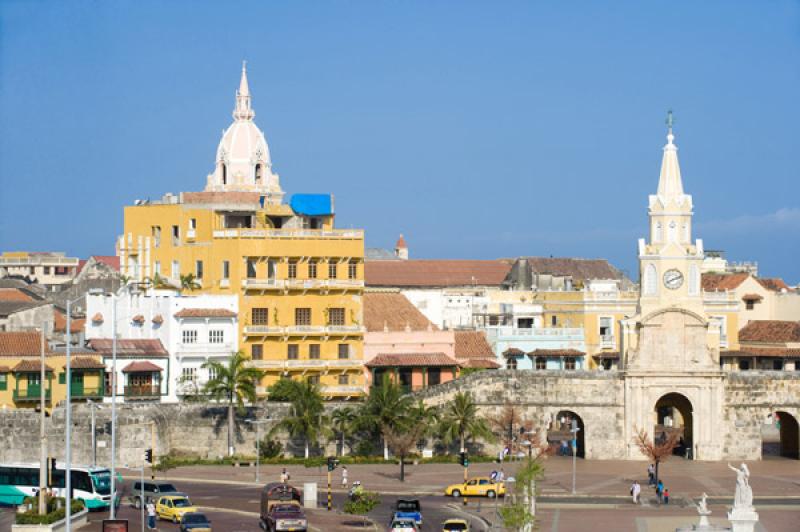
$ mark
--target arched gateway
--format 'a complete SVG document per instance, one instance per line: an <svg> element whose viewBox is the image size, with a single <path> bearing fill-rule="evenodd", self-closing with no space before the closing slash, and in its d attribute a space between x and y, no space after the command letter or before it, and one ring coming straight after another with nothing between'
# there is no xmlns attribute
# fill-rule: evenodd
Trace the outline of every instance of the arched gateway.
<svg viewBox="0 0 800 532"><path fill-rule="evenodd" d="M800 426L797 419L789 413L784 411L771 412L766 423L762 428L762 457L777 456L794 459L800 458Z"/></svg>
<svg viewBox="0 0 800 532"><path fill-rule="evenodd" d="M693 419L693 408L690 400L682 394L673 392L662 396L655 405L656 422L653 429L653 437L656 442L665 440L670 435L674 433L678 438L678 446L674 449L674 454L688 458L693 458Z"/></svg>

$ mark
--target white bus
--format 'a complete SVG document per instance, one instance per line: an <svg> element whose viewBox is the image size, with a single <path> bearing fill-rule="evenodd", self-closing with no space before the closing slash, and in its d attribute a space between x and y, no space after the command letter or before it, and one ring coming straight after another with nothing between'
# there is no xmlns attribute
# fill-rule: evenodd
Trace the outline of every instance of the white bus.
<svg viewBox="0 0 800 532"><path fill-rule="evenodd" d="M109 509L111 501L111 475L109 469L98 467L72 465L71 476L72 497L83 501L89 510ZM39 463L0 463L0 505L16 506L22 504L25 497L36 495L39 489ZM52 489L59 498L65 496L65 471L63 462L57 462L52 481ZM117 483L117 495L119 492L120 483Z"/></svg>

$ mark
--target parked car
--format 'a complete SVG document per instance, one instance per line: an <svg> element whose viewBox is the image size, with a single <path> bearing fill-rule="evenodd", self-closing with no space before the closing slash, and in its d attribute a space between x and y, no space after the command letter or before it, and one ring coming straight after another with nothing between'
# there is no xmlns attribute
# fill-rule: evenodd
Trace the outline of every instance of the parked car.
<svg viewBox="0 0 800 532"><path fill-rule="evenodd" d="M211 523L209 519L202 513L196 512L185 513L181 521L180 532L212 532Z"/></svg>
<svg viewBox="0 0 800 532"><path fill-rule="evenodd" d="M144 492L145 504L150 500L158 499L160 496L180 493L173 484L162 482L144 482ZM132 491L129 495L129 500L137 509L141 508L142 503L141 499L142 495L141 482L137 481L133 485Z"/></svg>
<svg viewBox="0 0 800 532"><path fill-rule="evenodd" d="M392 520L399 519L397 520L408 519L414 520L418 526L422 526L422 520L421 507L419 501L414 499L415 500L398 499L396 502Z"/></svg>
<svg viewBox="0 0 800 532"><path fill-rule="evenodd" d="M487 477L475 477L464 483L455 484L448 486L445 490L445 495L457 498L463 496L485 496L491 498L505 495L505 486L503 482L498 483Z"/></svg>
<svg viewBox="0 0 800 532"><path fill-rule="evenodd" d="M308 526L307 520L300 504L302 498L299 490L285 483L269 483L262 490L260 508L260 527L268 532L287 531L306 531Z"/></svg>
<svg viewBox="0 0 800 532"><path fill-rule="evenodd" d="M419 529L414 520L410 519L394 519L391 524L389 528L389 532L419 532Z"/></svg>
<svg viewBox="0 0 800 532"><path fill-rule="evenodd" d="M466 520L462 519L447 519L442 525L442 532L470 532L470 525Z"/></svg>
<svg viewBox="0 0 800 532"><path fill-rule="evenodd" d="M198 512L198 508L194 507L186 494L178 493L180 494L169 495L160 497L156 504L156 515L159 519L170 520L174 523L181 523L185 514Z"/></svg>

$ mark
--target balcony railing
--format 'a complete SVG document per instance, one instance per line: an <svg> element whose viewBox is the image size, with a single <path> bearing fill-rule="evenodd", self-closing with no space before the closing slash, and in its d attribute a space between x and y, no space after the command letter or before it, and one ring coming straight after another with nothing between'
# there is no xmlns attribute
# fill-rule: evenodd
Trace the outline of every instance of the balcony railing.
<svg viewBox="0 0 800 532"><path fill-rule="evenodd" d="M74 398L100 398L104 396L104 390L100 387L77 389L71 386L71 396Z"/></svg>
<svg viewBox="0 0 800 532"><path fill-rule="evenodd" d="M145 385L146 386L124 386L124 395L126 398L137 399L152 398L159 397L161 394L160 386L154 385L149 386Z"/></svg>
<svg viewBox="0 0 800 532"><path fill-rule="evenodd" d="M279 327L263 325L246 325L244 328L245 335L280 335L284 334L284 327Z"/></svg>
<svg viewBox="0 0 800 532"><path fill-rule="evenodd" d="M611 348L616 347L615 337L612 335L601 335L600 346L602 348Z"/></svg>
<svg viewBox="0 0 800 532"><path fill-rule="evenodd" d="M335 336L355 334L364 334L365 328L358 325L336 326L322 326L308 325L281 327L262 325L246 325L244 328L245 335L254 336L266 335L323 336L331 335Z"/></svg>
<svg viewBox="0 0 800 532"><path fill-rule="evenodd" d="M333 229L329 230L315 229L259 229L240 228L236 229L225 229L213 231L213 238L263 238L312 239L330 238L345 239L363 239L364 235L363 230L347 229Z"/></svg>
<svg viewBox="0 0 800 532"><path fill-rule="evenodd" d="M242 280L242 286L247 289L283 289L285 286L285 281L276 279L263 279L250 278Z"/></svg>
<svg viewBox="0 0 800 532"><path fill-rule="evenodd" d="M323 395L350 395L363 394L365 390L362 386L339 385L334 386L322 386L320 390Z"/></svg>
<svg viewBox="0 0 800 532"><path fill-rule="evenodd" d="M514 328L505 326L489 327L490 330L495 330L498 336L536 336L552 338L575 337L583 338L584 334L584 329L580 328L561 328L557 327L547 328Z"/></svg>
<svg viewBox="0 0 800 532"><path fill-rule="evenodd" d="M245 289L262 290L281 290L285 289L296 290L316 290L333 289L364 288L364 280L346 279L266 279L249 278L242 280L242 285Z"/></svg>
<svg viewBox="0 0 800 532"><path fill-rule="evenodd" d="M348 334L359 333L364 332L364 328L358 325L332 325L327 327L328 334Z"/></svg>
<svg viewBox="0 0 800 532"><path fill-rule="evenodd" d="M41 399L41 389L30 389L25 390L19 390L15 389L13 392L13 401L36 401ZM51 390L46 388L45 393L45 399L49 401L51 397Z"/></svg>
<svg viewBox="0 0 800 532"><path fill-rule="evenodd" d="M34 266L38 265L51 266L57 265L64 266L76 266L80 263L78 258L31 256L25 257L0 257L0 266Z"/></svg>

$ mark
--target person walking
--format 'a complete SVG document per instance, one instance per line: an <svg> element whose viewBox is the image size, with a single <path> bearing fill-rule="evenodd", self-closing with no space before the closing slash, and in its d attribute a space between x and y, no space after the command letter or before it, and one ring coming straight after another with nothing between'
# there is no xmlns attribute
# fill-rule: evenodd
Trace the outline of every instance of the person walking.
<svg viewBox="0 0 800 532"><path fill-rule="evenodd" d="M648 486L651 486L655 484L655 468L653 463L649 464L647 469L648 475Z"/></svg>
<svg viewBox="0 0 800 532"><path fill-rule="evenodd" d="M632 485L630 491L632 498L633 504L639 504L641 489L640 484L635 480Z"/></svg>
<svg viewBox="0 0 800 532"><path fill-rule="evenodd" d="M669 492L668 488L664 488L663 495L664 500L664 504L667 505L669 504Z"/></svg>
<svg viewBox="0 0 800 532"><path fill-rule="evenodd" d="M147 525L149 530L156 530L156 513L155 506L152 500L148 500L146 505L146 509L148 521Z"/></svg>
<svg viewBox="0 0 800 532"><path fill-rule="evenodd" d="M347 488L348 486L348 471L345 465L342 468L342 475L341 484L342 488Z"/></svg>
<svg viewBox="0 0 800 532"><path fill-rule="evenodd" d="M663 503L664 485L662 481L663 480L659 480L656 486L656 492L658 503L661 504Z"/></svg>
<svg viewBox="0 0 800 532"><path fill-rule="evenodd" d="M289 478L290 478L286 468L283 468L280 477L280 482L284 484L288 482Z"/></svg>

